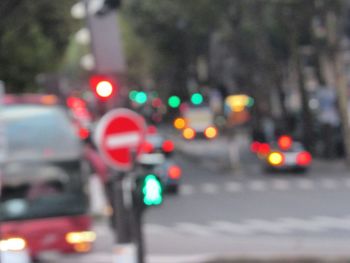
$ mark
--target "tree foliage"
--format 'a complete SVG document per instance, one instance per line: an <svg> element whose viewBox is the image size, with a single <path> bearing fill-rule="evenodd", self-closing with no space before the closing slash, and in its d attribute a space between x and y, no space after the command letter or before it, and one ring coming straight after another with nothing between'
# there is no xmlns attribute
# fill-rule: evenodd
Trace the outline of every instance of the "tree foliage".
<svg viewBox="0 0 350 263"><path fill-rule="evenodd" d="M12 92L19 92L29 90L35 90L35 79L38 74L44 71L54 70L59 63L68 42L69 36L74 26L69 10L74 2L73 0L62 0L58 1L40 0L33 1L29 0L1 0L0 5L0 79L5 81L7 88Z"/></svg>

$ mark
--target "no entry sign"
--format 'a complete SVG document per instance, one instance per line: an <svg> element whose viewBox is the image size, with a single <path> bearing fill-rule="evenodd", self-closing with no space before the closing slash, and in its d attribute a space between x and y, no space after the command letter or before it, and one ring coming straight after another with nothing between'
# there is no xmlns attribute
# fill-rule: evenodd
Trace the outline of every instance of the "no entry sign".
<svg viewBox="0 0 350 263"><path fill-rule="evenodd" d="M125 171L129 171L132 167L134 159L140 152L141 146L144 140L146 126L143 117L128 109L117 109L109 112L101 119L96 128L95 141L102 156L110 166L118 170Z"/></svg>

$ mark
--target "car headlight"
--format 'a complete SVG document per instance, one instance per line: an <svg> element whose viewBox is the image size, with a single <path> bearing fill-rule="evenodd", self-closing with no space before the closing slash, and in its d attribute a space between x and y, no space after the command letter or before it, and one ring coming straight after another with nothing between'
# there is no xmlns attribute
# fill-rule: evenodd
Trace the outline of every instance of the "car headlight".
<svg viewBox="0 0 350 263"><path fill-rule="evenodd" d="M20 251L26 248L27 247L27 243L26 242L23 238L17 237L13 237L11 238L0 240L0 251Z"/></svg>

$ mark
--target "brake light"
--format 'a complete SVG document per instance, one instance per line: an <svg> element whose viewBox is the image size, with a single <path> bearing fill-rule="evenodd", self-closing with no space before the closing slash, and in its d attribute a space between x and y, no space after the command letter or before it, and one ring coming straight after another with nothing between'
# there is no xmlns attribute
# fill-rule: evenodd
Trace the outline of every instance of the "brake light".
<svg viewBox="0 0 350 263"><path fill-rule="evenodd" d="M166 153L168 153L173 152L175 147L173 142L170 140L165 140L162 145L162 150Z"/></svg>
<svg viewBox="0 0 350 263"><path fill-rule="evenodd" d="M305 151L303 152L302 152L297 155L297 159L296 161L297 165L302 166L309 166L311 164L312 160L312 156L309 152Z"/></svg>
<svg viewBox="0 0 350 263"><path fill-rule="evenodd" d="M194 138L196 134L195 130L191 128L187 127L189 128L185 128L183 131L183 133L182 133L184 138L188 140L194 139Z"/></svg>
<svg viewBox="0 0 350 263"><path fill-rule="evenodd" d="M172 179L176 180L180 178L182 174L182 171L180 167L175 165L171 166L170 166L168 170L168 176Z"/></svg>
<svg viewBox="0 0 350 263"><path fill-rule="evenodd" d="M267 156L270 152L270 145L267 143L262 143L259 145L258 154L262 156Z"/></svg>
<svg viewBox="0 0 350 263"><path fill-rule="evenodd" d="M90 134L89 130L85 128L80 128L79 131L79 135L80 139L81 139L83 140L88 138Z"/></svg>
<svg viewBox="0 0 350 263"><path fill-rule="evenodd" d="M284 159L285 159L283 154L279 152L272 152L268 155L267 159L268 163L273 166L280 166L284 164Z"/></svg>
<svg viewBox="0 0 350 263"><path fill-rule="evenodd" d="M278 145L281 150L286 151L290 149L292 147L293 141L291 137L286 135L281 136L278 140Z"/></svg>
<svg viewBox="0 0 350 263"><path fill-rule="evenodd" d="M204 134L207 137L205 138L211 139L215 138L217 136L218 132L216 128L211 126L207 128L206 127Z"/></svg>
<svg viewBox="0 0 350 263"><path fill-rule="evenodd" d="M261 143L257 141L253 141L255 142L252 142L250 148L253 153L258 153Z"/></svg>
<svg viewBox="0 0 350 263"><path fill-rule="evenodd" d="M153 144L147 141L145 141L142 146L142 152L147 153L152 153L154 151L154 147Z"/></svg>

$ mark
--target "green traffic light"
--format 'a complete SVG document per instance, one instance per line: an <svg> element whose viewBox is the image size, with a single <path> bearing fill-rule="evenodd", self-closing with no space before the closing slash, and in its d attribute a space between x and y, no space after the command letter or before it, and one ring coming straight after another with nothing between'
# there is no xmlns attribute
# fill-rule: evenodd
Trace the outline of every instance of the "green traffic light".
<svg viewBox="0 0 350 263"><path fill-rule="evenodd" d="M203 101L203 96L199 93L195 93L193 94L192 94L191 98L191 102L195 105L200 105Z"/></svg>
<svg viewBox="0 0 350 263"><path fill-rule="evenodd" d="M129 93L129 99L133 101L135 101L138 94L138 91L134 90L131 90Z"/></svg>
<svg viewBox="0 0 350 263"><path fill-rule="evenodd" d="M249 107L250 107L254 106L255 102L254 98L250 97L249 97L247 101L247 102L246 106Z"/></svg>
<svg viewBox="0 0 350 263"><path fill-rule="evenodd" d="M157 176L153 174L149 174L145 176L142 187L143 199L144 204L148 206L156 205L160 205L162 203L163 199L163 188L161 183Z"/></svg>
<svg viewBox="0 0 350 263"><path fill-rule="evenodd" d="M181 102L180 98L178 96L172 95L174 96L169 97L168 101L168 105L173 108L178 108L180 106Z"/></svg>
<svg viewBox="0 0 350 263"><path fill-rule="evenodd" d="M140 103L138 104L142 104L146 103L148 98L146 93L142 91L141 91L139 92L138 92L135 98L135 102Z"/></svg>

